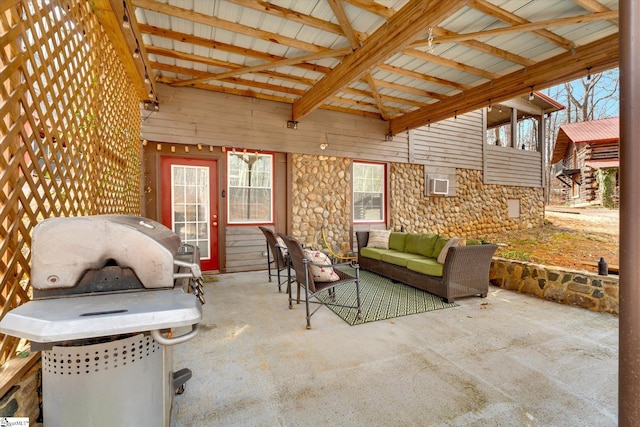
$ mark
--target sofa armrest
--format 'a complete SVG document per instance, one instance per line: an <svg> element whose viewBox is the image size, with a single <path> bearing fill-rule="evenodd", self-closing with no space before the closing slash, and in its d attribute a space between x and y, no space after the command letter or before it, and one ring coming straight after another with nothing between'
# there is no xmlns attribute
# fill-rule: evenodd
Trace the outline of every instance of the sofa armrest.
<svg viewBox="0 0 640 427"><path fill-rule="evenodd" d="M443 281L450 289L450 298L465 295L480 294L485 297L488 291L489 273L492 258L498 246L494 244L484 244L482 245L449 247L443 270Z"/></svg>
<svg viewBox="0 0 640 427"><path fill-rule="evenodd" d="M356 237L358 250L358 254L360 254L361 250L361 248L366 247L368 243L369 233L368 231L357 231L356 233Z"/></svg>

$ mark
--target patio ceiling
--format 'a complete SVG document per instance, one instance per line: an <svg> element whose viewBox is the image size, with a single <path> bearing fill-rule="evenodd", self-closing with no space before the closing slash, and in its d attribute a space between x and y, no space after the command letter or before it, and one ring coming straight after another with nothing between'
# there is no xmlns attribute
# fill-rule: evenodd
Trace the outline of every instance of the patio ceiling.
<svg viewBox="0 0 640 427"><path fill-rule="evenodd" d="M618 66L618 0L376 0L224 0L204 1L182 0L110 0L114 14L129 17L133 38L128 37L130 53L139 47L143 71L158 82L293 104L291 120L301 121L318 108L370 116L389 121L389 131L394 134L470 111L559 83ZM147 82L146 90L155 89L155 82Z"/></svg>

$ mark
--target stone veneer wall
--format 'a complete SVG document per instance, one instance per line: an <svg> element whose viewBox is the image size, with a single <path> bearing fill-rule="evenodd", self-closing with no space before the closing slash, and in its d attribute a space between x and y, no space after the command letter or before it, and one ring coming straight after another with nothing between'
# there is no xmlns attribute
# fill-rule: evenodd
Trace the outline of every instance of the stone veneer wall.
<svg viewBox="0 0 640 427"><path fill-rule="evenodd" d="M29 425L36 427L36 421L40 418L41 397L40 393L41 383L41 363L36 363L21 379L17 384L10 388L8 392L0 400L0 418L5 417L29 417Z"/></svg>
<svg viewBox="0 0 640 427"><path fill-rule="evenodd" d="M403 227L410 232L430 232L448 236L480 237L486 234L541 226L544 218L544 205L542 188L489 185L482 184L482 170L456 169L456 196L425 196L424 165L392 163L390 167L390 227L398 231ZM334 250L350 251L350 225L352 221L351 194L352 190L351 159L332 156L320 156L292 153L292 235L310 247L322 247L321 230L323 226L327 240ZM509 218L507 204L508 199L520 200L520 218Z"/></svg>
<svg viewBox="0 0 640 427"><path fill-rule="evenodd" d="M390 195L391 207L391 228L397 230L403 227L410 232L425 232L436 233L449 237L455 236L478 237L484 234L541 226L544 218L544 201L542 188L491 185L483 184L482 170L456 169L456 196L425 196L424 165L391 163ZM507 204L508 199L520 199L520 218L509 218Z"/></svg>
<svg viewBox="0 0 640 427"><path fill-rule="evenodd" d="M346 251L350 250L351 198L352 181L351 176L351 159L329 156L318 156L298 154L292 154L292 235L309 247L322 247L322 239L321 230L323 226L327 242L336 250Z"/></svg>
<svg viewBox="0 0 640 427"><path fill-rule="evenodd" d="M534 295L552 301L573 305L595 311L619 314L619 276L603 276L583 271L571 270L496 257L492 262L490 272L490 282L501 288Z"/></svg>

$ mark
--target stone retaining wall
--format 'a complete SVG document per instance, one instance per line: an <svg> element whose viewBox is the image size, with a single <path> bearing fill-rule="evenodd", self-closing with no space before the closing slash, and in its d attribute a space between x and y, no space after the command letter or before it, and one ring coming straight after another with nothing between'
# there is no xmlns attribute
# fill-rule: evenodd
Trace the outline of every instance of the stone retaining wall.
<svg viewBox="0 0 640 427"><path fill-rule="evenodd" d="M601 276L591 272L565 269L558 267L541 265L532 263L495 257L492 262L490 272L490 282L494 285L504 289L516 291L529 294L552 301L573 305L595 311L619 315L619 276Z"/></svg>
<svg viewBox="0 0 640 427"><path fill-rule="evenodd" d="M0 400L0 418L7 417L29 417L29 425L36 426L36 423L40 416L41 396L40 398L41 378L41 363L36 363L21 379L17 384L10 388L8 392Z"/></svg>

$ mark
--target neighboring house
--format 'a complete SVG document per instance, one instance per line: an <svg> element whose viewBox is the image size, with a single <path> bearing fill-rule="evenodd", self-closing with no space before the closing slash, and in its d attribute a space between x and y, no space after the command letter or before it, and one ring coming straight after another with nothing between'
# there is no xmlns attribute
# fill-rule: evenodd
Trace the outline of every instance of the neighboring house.
<svg viewBox="0 0 640 427"><path fill-rule="evenodd" d="M562 125L558 133L551 161L555 176L562 186L561 197L563 202L573 206L578 205L600 205L608 207L617 207L619 199L619 118L596 120Z"/></svg>
<svg viewBox="0 0 640 427"><path fill-rule="evenodd" d="M389 137L387 122L374 118L319 109L295 126L288 126L291 108L290 104L159 84L160 95L167 100L156 113L143 112L142 135L146 142L144 154L144 215L173 227L187 241L200 246L203 269L227 272L254 270L265 268L266 244L257 225L265 225L292 235L310 246L322 246L326 240L335 252L354 250L354 231L381 228L477 237L504 230L529 228L541 224L544 217L544 160L541 148L544 137L544 116L563 107L537 92L531 99L527 95ZM500 135L498 145L491 135Z"/></svg>

